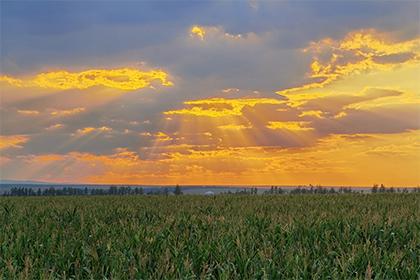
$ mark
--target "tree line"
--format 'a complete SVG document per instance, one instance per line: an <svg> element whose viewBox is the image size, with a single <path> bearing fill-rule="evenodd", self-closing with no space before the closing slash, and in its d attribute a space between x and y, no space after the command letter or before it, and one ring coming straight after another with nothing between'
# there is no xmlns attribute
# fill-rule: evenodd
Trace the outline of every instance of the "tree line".
<svg viewBox="0 0 420 280"><path fill-rule="evenodd" d="M355 193L362 193L366 192L375 193L392 193L399 192L403 193L414 192L420 192L420 188L415 188L410 191L406 188L401 188L385 187L382 183L380 186L376 184L369 190L367 189L353 189L350 187L330 188L319 186L314 186L310 184L309 186L299 186L290 190L287 190L284 188L276 186L271 186L270 189L264 191L263 194L266 195L272 195L291 194L295 195L302 194L332 194ZM221 194L236 195L255 195L258 193L257 188L246 188L242 189L239 189L234 192L230 191Z"/></svg>
<svg viewBox="0 0 420 280"><path fill-rule="evenodd" d="M180 186L178 185L172 190L169 188L150 190L146 192L142 187L120 187L112 186L108 188L87 188L89 187L81 188L70 187L56 188L52 187L46 188L41 188L17 187L13 187L8 191L3 193L3 196L60 196L83 195L167 195L171 194L178 195L182 195L183 193Z"/></svg>
<svg viewBox="0 0 420 280"><path fill-rule="evenodd" d="M25 187L14 186L8 191L4 192L2 196L60 196L83 195L173 195L181 195L183 194L181 186L177 185L173 188L166 187L164 188L156 188L146 191L141 187L112 186L108 188L86 188L67 187L59 188L51 187L47 188ZM420 192L420 187L415 188L410 190L406 188L402 189L401 188L385 187L383 184L379 185L375 184L370 190L359 190L348 187L334 188L328 188L320 186L315 186L311 185L307 186L299 186L290 190L286 190L281 187L273 186L269 189L261 193L265 195L272 195L291 194L295 195L304 194L330 194L353 193L361 193L365 192L378 193L391 193L400 192L404 193L413 192ZM258 188L253 187L251 188L247 188L239 189L233 192L231 191L223 192L220 194L229 195L258 195Z"/></svg>

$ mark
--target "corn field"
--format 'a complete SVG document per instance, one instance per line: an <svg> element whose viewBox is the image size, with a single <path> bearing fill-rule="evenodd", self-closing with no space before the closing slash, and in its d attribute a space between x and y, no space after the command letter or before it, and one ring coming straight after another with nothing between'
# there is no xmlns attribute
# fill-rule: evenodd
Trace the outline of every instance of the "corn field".
<svg viewBox="0 0 420 280"><path fill-rule="evenodd" d="M420 279L420 194L344 194L340 195L314 195L216 196L212 197L192 196L136 196L6 197L0 198L0 279Z"/></svg>

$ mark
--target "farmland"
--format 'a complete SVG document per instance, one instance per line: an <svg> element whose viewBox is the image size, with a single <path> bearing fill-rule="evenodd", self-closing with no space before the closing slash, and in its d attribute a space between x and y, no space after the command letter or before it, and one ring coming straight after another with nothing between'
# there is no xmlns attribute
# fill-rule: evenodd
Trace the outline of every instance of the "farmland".
<svg viewBox="0 0 420 280"><path fill-rule="evenodd" d="M419 193L407 194L387 194L296 195L275 195L235 196L223 195L211 197L194 196L101 196L35 197L0 197L0 279L196 279L363 279L420 279L420 197Z"/></svg>

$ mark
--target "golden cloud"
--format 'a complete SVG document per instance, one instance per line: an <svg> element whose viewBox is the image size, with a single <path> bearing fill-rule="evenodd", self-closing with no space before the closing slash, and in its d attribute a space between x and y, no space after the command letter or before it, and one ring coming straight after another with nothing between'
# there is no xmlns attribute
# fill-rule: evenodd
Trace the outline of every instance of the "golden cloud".
<svg viewBox="0 0 420 280"><path fill-rule="evenodd" d="M420 105L420 98L419 94L414 93L410 92L403 92L399 90L390 88L365 88L356 96L367 97L366 100L362 100L359 102L352 103L344 107L343 109L367 110L378 107L391 106L395 106L411 104L416 104Z"/></svg>
<svg viewBox="0 0 420 280"><path fill-rule="evenodd" d="M251 125L235 124L227 124L229 125L224 125L218 126L219 129L226 130L239 130L252 128L252 126Z"/></svg>
<svg viewBox="0 0 420 280"><path fill-rule="evenodd" d="M159 132L154 135L156 137L156 141L168 141L173 140L170 136L163 132Z"/></svg>
<svg viewBox="0 0 420 280"><path fill-rule="evenodd" d="M23 147L20 145L25 143L30 139L26 136L22 135L20 135L0 136L0 150L2 150L10 148L19 148Z"/></svg>
<svg viewBox="0 0 420 280"><path fill-rule="evenodd" d="M418 64L420 60L420 38L401 42L394 42L372 29L367 30L362 30L349 33L343 40L336 41L330 38L326 38L317 42L313 42L306 48L302 51L313 54L313 60L310 66L309 78L313 79L316 81L297 87L279 91L276 93L287 96L290 93L317 88L322 88L334 81L343 77L372 70L390 70L399 65L406 64Z"/></svg>
<svg viewBox="0 0 420 280"><path fill-rule="evenodd" d="M171 86L174 84L168 80L168 74L162 70L141 71L133 68L122 68L118 69L93 69L80 72L57 71L41 73L29 79L22 79L6 76L0 76L0 80L16 87L37 87L63 90L72 89L85 89L96 86L100 86L129 91L136 90L148 87L152 87L152 83L156 81L160 82L164 86Z"/></svg>
<svg viewBox="0 0 420 280"><path fill-rule="evenodd" d="M307 126L311 123L307 122L299 121L284 121L286 122L278 121L272 121L268 123L267 128L272 129L279 129L291 131L308 131L313 130L313 128Z"/></svg>
<svg viewBox="0 0 420 280"><path fill-rule="evenodd" d="M195 36L201 39L202 40L204 40L204 37L206 33L205 28L197 25L195 25L191 28L190 33L193 36Z"/></svg>
<svg viewBox="0 0 420 280"><path fill-rule="evenodd" d="M190 30L190 35L191 37L200 39L202 41L206 40L206 38L217 39L236 41L242 39L249 39L254 40L254 41L258 39L258 36L254 33L252 32L244 34L233 34L226 32L222 26L204 26L194 25Z"/></svg>
<svg viewBox="0 0 420 280"><path fill-rule="evenodd" d="M269 104L273 105L285 103L283 101L275 99L263 98L258 98L254 99L248 98L236 99L214 98L198 100L184 102L184 104L192 106L191 108L178 110L168 111L164 112L164 114L169 115L189 115L198 116L213 117L236 116L241 116L243 108L247 106L252 107L262 104Z"/></svg>
<svg viewBox="0 0 420 280"><path fill-rule="evenodd" d="M320 119L324 118L324 112L323 112L320 110L311 110L307 111L303 111L299 116L300 117L307 117L305 116L315 117Z"/></svg>
<svg viewBox="0 0 420 280"><path fill-rule="evenodd" d="M335 119L339 119L343 118L347 116L347 113L343 111L340 112L332 117Z"/></svg>
<svg viewBox="0 0 420 280"><path fill-rule="evenodd" d="M10 76L3 75L2 77L0 74L0 82L5 82L16 87L23 87L24 85L22 80L10 77Z"/></svg>
<svg viewBox="0 0 420 280"><path fill-rule="evenodd" d="M77 134L82 135L91 134L89 133L98 132L96 133L108 132L112 131L112 129L108 127L104 126L102 127L87 127L80 129L77 130Z"/></svg>

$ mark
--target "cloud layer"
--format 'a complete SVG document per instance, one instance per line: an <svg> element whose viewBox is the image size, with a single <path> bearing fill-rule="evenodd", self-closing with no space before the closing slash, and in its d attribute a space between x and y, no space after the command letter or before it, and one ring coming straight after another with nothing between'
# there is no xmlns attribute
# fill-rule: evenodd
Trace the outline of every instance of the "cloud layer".
<svg viewBox="0 0 420 280"><path fill-rule="evenodd" d="M418 81L420 50L417 5L412 3L370 2L305 3L279 1L253 4L234 2L198 2L191 5L171 4L171 13L163 12L150 2L116 4L107 2L86 4L82 10L71 3L59 3L61 15L53 20L40 14L56 9L47 3L28 4L35 14L19 3L5 3L2 19L6 27L2 35L2 73L0 77L1 155L1 177L9 179L25 179L62 182L173 184L302 184L369 185L375 183L415 186L419 184L420 87Z"/></svg>
<svg viewBox="0 0 420 280"><path fill-rule="evenodd" d="M108 70L100 69L92 69L80 72L57 71L41 73L32 78L26 79L25 80L7 76L0 76L0 81L6 82L15 87L38 87L50 89L68 90L71 89L85 89L96 86L100 86L129 91L136 90L151 86L152 82L156 81L165 86L173 86L172 82L168 81L168 74L162 70L142 71L136 69L126 68L122 68L120 69L112 69Z"/></svg>

